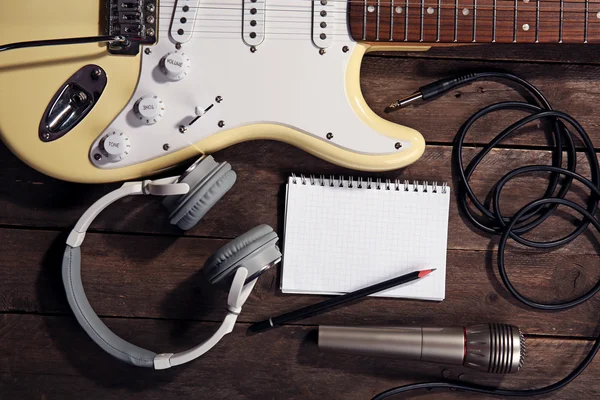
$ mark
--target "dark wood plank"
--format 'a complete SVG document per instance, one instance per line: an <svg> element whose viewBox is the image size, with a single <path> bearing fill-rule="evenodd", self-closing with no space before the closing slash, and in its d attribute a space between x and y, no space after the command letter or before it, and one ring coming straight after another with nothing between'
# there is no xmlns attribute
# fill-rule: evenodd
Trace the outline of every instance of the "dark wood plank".
<svg viewBox="0 0 600 400"><path fill-rule="evenodd" d="M207 258L219 247L224 244L225 240L124 235L89 234L83 249L83 279L90 302L100 315L214 321L222 318L228 287L224 285L210 286L199 271ZM526 333L589 336L595 334L600 298L594 298L585 305L559 313L539 312L518 303L503 287L495 270L495 257L491 252L451 250L448 254L446 298L443 302L431 302L373 298L300 323L322 323L423 324L442 314L446 324L454 324L501 321L519 325ZM12 230L0 230L2 236L0 272L0 311L61 314L71 314L65 299L60 269L65 236L54 232ZM515 249L507 254L508 271L519 290L542 301L572 298L590 288L600 277L597 254L563 254L552 252L533 254ZM323 300L322 296L282 295L279 289L279 271L274 269L261 277L240 317L241 321L253 322Z"/></svg>
<svg viewBox="0 0 600 400"><path fill-rule="evenodd" d="M262 335L245 336L246 326L240 325L213 350L191 364L165 371L155 371L127 366L103 353L70 318L6 315L0 321L0 351L3 356L0 365L0 392L3 399L134 399L194 398L227 399L368 399L377 393L393 386L414 382L448 379L517 388L536 387L550 383L567 374L583 357L591 343L584 340L565 340L545 338L528 338L528 352L523 371L509 376L486 374L461 367L323 353L318 351L311 328L285 328ZM165 351L193 346L216 330L216 324L184 323L159 321L111 319L107 325L127 339L148 348ZM584 374L569 386L543 399L588 399L600 396L596 378L600 372L599 363L595 360ZM409 398L462 399L481 399L485 396L439 390L416 393Z"/></svg>
<svg viewBox="0 0 600 400"><path fill-rule="evenodd" d="M286 179L293 172L306 174L367 175L344 169L315 158L291 146L274 142L257 142L235 146L216 154L217 159L230 161L238 174L238 181L232 190L207 214L202 223L184 234L194 236L233 238L261 223L267 223L281 231L283 222L284 190ZM83 212L97 199L119 185L93 186L76 185L47 178L25 167L6 151L0 157L0 224L6 226L38 227L66 229L72 227ZM92 226L93 230L117 232L161 234L178 236L184 233L168 223L160 199L135 197L116 203L99 216ZM483 198L497 180L508 171L523 165L550 163L550 153L532 150L500 149L491 153L474 175L472 185L477 195ZM454 182L450 185L456 189L457 183L451 169L451 148L444 146L428 146L424 156L416 163L402 170L373 175L384 178ZM449 249L482 250L489 248L490 237L474 230L463 218L453 197L451 203ZM524 178L508 186L501 200L502 211L509 214L543 193L545 182L543 176ZM569 228L564 221L557 225L544 225L540 231L555 235ZM575 245L560 251L584 250L590 254L595 253L592 243L582 240ZM579 173L588 174L584 157L579 154ZM474 155L474 149L465 149L465 161ZM575 197L581 197L583 190L575 191ZM236 218L231 218L231 210L236 210Z"/></svg>

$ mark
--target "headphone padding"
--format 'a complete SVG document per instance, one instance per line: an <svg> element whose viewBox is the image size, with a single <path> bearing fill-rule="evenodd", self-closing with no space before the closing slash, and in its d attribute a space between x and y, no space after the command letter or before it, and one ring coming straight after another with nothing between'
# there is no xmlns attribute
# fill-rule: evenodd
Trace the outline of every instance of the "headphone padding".
<svg viewBox="0 0 600 400"><path fill-rule="evenodd" d="M80 247L72 247L67 245L63 258L62 269L62 275L68 301L78 321L87 333L100 347L113 356L132 365L143 367L153 368L156 353L136 346L122 339L112 332L100 319L92 308L85 294L81 279L81 252Z"/></svg>
<svg viewBox="0 0 600 400"><path fill-rule="evenodd" d="M210 282L215 283L229 275L244 258L271 242L275 243L279 239L277 235L269 225L259 225L230 242L215 252L204 264L203 270Z"/></svg>
<svg viewBox="0 0 600 400"><path fill-rule="evenodd" d="M220 171L201 187L196 190L192 191L182 199L182 205L178 212L171 219L171 223L176 224L181 230L188 230L194 227L213 206L233 187L237 177L234 171L230 169Z"/></svg>

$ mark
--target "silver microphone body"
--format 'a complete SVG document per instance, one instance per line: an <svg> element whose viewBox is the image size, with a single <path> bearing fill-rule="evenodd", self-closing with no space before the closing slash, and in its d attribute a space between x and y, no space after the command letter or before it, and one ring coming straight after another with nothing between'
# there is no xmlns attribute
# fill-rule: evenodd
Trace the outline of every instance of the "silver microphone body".
<svg viewBox="0 0 600 400"><path fill-rule="evenodd" d="M504 324L482 324L469 327L417 327L411 326L389 327L359 327L319 326L318 345L320 350L333 352L431 362L445 364L461 365L482 371L493 373L515 373L522 367L525 350L524 339L519 329L513 326Z"/></svg>

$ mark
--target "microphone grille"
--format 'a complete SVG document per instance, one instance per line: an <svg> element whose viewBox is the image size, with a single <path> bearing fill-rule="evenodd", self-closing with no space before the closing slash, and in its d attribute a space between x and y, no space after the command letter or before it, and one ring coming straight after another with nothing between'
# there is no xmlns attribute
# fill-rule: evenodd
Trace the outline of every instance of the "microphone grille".
<svg viewBox="0 0 600 400"><path fill-rule="evenodd" d="M476 369L493 373L503 374L516 372L522 368L525 354L525 339L521 332L517 327L505 324L500 324L495 323L491 324L478 325L466 328L466 354L464 365Z"/></svg>

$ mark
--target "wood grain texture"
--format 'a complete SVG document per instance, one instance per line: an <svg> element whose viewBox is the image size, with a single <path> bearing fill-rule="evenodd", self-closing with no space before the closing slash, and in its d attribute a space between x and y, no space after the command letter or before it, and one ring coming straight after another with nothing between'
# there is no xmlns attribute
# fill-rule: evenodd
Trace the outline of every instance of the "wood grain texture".
<svg viewBox="0 0 600 400"><path fill-rule="evenodd" d="M464 220L453 195L450 210L447 297L441 303L375 298L260 335L246 336L247 324L318 301L325 297L280 294L279 273L275 268L261 277L242 313L237 329L205 357L187 366L163 372L133 369L106 356L78 327L68 308L60 275L60 262L67 233L87 206L119 185L86 186L56 181L29 169L0 145L0 399L163 399L167 398L222 399L368 399L377 392L402 383L448 378L513 387L534 387L555 381L566 375L586 354L592 337L598 334L599 298L567 311L546 313L524 307L508 294L497 276L495 251L498 239L477 232ZM116 203L96 220L84 245L83 278L92 305L112 329L132 342L159 351L184 350L214 332L223 315L227 287L208 285L199 271L206 258L228 240L263 222L283 231L284 182L291 172L308 174L365 175L326 163L283 143L261 141L237 145L214 155L219 160L228 160L239 175L237 184L196 228L184 233L168 224L159 199L133 198ZM433 102L386 115L382 111L390 102L434 80L461 72L485 69L503 69L532 80L547 95L555 108L568 112L581 121L600 149L600 124L595 107L599 100L597 56L585 46L495 46L440 47L427 53L387 53L366 57L362 72L362 89L369 105L382 117L421 130L430 144L421 160L405 169L373 176L384 178L449 181L453 189L458 185L451 167L451 142L459 126L474 112L492 102L521 99L512 89L495 82L483 82L461 88ZM317 324L434 324L463 325L483 322L504 322L519 325L530 336L525 371L508 377L490 376L461 368L318 353L311 332ZM591 287L599 279L598 235L591 231L568 246L549 252L536 252L511 244L507 255L508 271L520 290L542 301L573 298ZM493 151L471 179L476 194L484 198L494 182L509 170L522 165L548 163L547 139L542 132L530 127L505 143L510 147ZM508 214L543 192L544 176L532 176L510 183L501 200L502 211ZM543 399L600 398L597 360L590 369L565 389ZM467 141L474 145L485 143L520 114L494 115L475 126ZM573 227L576 217L563 211L532 233L535 238L557 237ZM440 390L415 394L406 398L479 399L487 397ZM568 197L582 203L586 192L578 186ZM589 174L583 154L579 153L579 173ZM464 157L469 160L477 149L467 148Z"/></svg>
<svg viewBox="0 0 600 400"><path fill-rule="evenodd" d="M546 338L527 338L528 357L522 371L505 377L482 373L460 367L324 353L319 352L315 342L314 327L287 327L261 335L246 336L247 325L241 324L211 352L190 364L167 371L154 371L126 366L105 354L90 341L72 318L5 315L0 333L0 351L3 355L0 365L0 392L21 399L162 399L166 398L237 399L369 399L377 393L393 386L412 382L438 380L443 378L511 387L534 387L550 383L554 378L566 375L581 359L590 346L590 341ZM218 326L213 323L184 323L165 321L116 319L106 321L111 329L143 346L157 350L182 349L211 334ZM544 398L553 399L595 398L600 396L600 390L594 382L600 370L599 362L593 362L587 371L567 388ZM469 399L486 399L480 395L443 391L421 392L402 398Z"/></svg>
<svg viewBox="0 0 600 400"><path fill-rule="evenodd" d="M185 233L168 224L160 199L135 197L115 203L98 217L92 226L94 231L154 234L176 236L180 235L206 237L233 238L261 223L267 223L282 232L285 181L290 173L324 175L364 175L322 161L288 145L275 142L255 142L232 147L216 155L218 160L229 160L238 175L237 183L222 202L218 203L196 227ZM57 181L25 168L7 152L0 162L8 165L4 175L0 171L0 186L6 191L0 198L0 224L4 226L41 227L52 229L66 229L72 227L83 212L99 197L117 187L117 185L93 186L78 185ZM499 149L493 151L474 174L472 184L476 194L482 198L490 191L494 183L508 171L523 165L550 163L550 153L546 151L518 149ZM450 147L429 145L420 161L402 170L373 175L380 178L439 181L451 182L451 187L456 188L457 182L451 167L452 151ZM450 223L449 248L464 250L486 250L490 245L490 237L474 230L462 217L457 206L456 198L452 196L450 211ZM503 213L511 213L543 193L546 184L543 174L517 180L506 187L501 200ZM557 250L561 252L583 252L595 254L593 243L582 239L574 245ZM585 176L589 174L584 155L579 153L578 171ZM581 187L568 197L580 202L585 196ZM476 150L468 147L464 153L465 161L470 160ZM552 222L561 221L557 227L567 229L568 223L556 217ZM557 232L540 229L547 235L556 235ZM11 166L21 177L10 175ZM231 210L235 210L237 217L231 219ZM251 195L257 201L249 201Z"/></svg>
<svg viewBox="0 0 600 400"><path fill-rule="evenodd" d="M103 316L217 321L223 318L228 287L224 285L209 285L200 271L206 260L225 240L124 235L88 234L83 250L82 275L88 297L96 312ZM450 250L448 256L446 299L442 302L435 302L372 298L299 323L318 324L428 324L434 315L444 315L445 324L456 325L500 321L517 325L530 334L550 334L564 336L594 336L597 325L597 310L600 305L600 299L593 299L581 306L558 313L540 312L522 305L510 296L501 283L496 271L495 256L491 252ZM22 312L52 314L69 314L60 273L65 235L49 232L22 231L13 229L0 231L4 240L2 246L3 261L0 267L0 312ZM507 253L508 271L518 289L544 302L571 298L589 289L600 277L597 254L532 253L515 250ZM240 317L240 321L255 322L323 300L323 296L285 295L279 291L280 273L274 268L260 278Z"/></svg>
<svg viewBox="0 0 600 400"><path fill-rule="evenodd" d="M352 37L357 41L417 43L562 43L600 43L600 23L596 15L599 9L600 3L592 0L549 1L463 0L424 0L416 1L400 0L394 1L361 0L349 2L349 24Z"/></svg>

